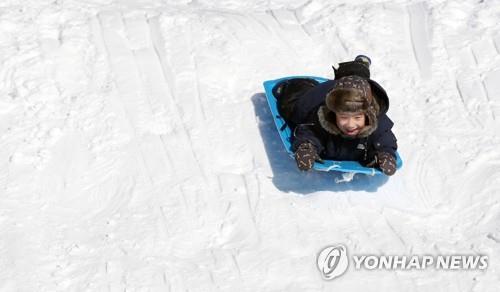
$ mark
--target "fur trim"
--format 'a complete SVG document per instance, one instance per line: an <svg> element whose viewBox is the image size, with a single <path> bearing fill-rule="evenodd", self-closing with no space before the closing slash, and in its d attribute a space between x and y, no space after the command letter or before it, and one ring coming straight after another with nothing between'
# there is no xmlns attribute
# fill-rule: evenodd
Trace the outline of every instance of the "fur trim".
<svg viewBox="0 0 500 292"><path fill-rule="evenodd" d="M375 111L369 111L365 113L367 117L368 121L368 125L363 128L358 135L354 137L345 135L337 126L336 121L335 113L331 111L324 105L319 107L317 114L318 116L319 123L323 129L324 129L329 133L335 135L339 135L345 138L351 139L356 138L363 138L367 137L373 133L377 128L378 124L376 115Z"/></svg>
<svg viewBox="0 0 500 292"><path fill-rule="evenodd" d="M335 135L340 135L345 138L363 138L368 136L376 130L378 125L378 116L380 111L380 107L372 92L371 87L368 81L358 76L347 76L338 80L335 86L331 91L327 93L325 100L325 105L321 106L318 111L318 118L321 126L329 133ZM336 123L335 112L363 112L366 116L366 125L356 137L346 136L339 128Z"/></svg>
<svg viewBox="0 0 500 292"><path fill-rule="evenodd" d="M328 110L326 106L320 106L318 110L318 118L319 122L323 129L324 129L329 133L334 135L338 135L342 134L342 133L336 124L335 115L334 113ZM333 121L332 119L333 116Z"/></svg>
<svg viewBox="0 0 500 292"><path fill-rule="evenodd" d="M353 88L341 88L339 89L335 89L327 93L325 100L325 104L329 110L336 112L366 112L370 105L368 99L361 90Z"/></svg>

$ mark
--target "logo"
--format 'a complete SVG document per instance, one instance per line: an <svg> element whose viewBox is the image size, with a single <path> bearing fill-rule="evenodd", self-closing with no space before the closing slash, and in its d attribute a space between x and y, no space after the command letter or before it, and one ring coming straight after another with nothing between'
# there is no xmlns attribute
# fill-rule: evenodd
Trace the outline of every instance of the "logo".
<svg viewBox="0 0 500 292"><path fill-rule="evenodd" d="M347 271L349 263L352 259L353 267L350 269L354 271L365 270L397 270L404 271L433 269L437 271L455 270L476 271L483 271L487 269L489 264L489 256L482 254L444 254L430 255L426 254L422 255L415 254L397 255L373 254L363 255L353 254L349 260L346 246L342 244L329 246L321 250L317 257L317 265L323 279L326 280L331 280L341 276Z"/></svg>
<svg viewBox="0 0 500 292"><path fill-rule="evenodd" d="M340 276L347 270L348 266L347 248L343 245L338 245L334 246L330 246L323 249L318 255L317 260L317 264L322 276L326 280L331 280Z"/></svg>

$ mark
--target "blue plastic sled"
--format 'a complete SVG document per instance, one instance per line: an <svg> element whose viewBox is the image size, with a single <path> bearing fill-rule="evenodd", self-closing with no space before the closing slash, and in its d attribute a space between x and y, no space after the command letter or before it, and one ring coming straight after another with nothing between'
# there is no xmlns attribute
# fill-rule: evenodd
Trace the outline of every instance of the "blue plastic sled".
<svg viewBox="0 0 500 292"><path fill-rule="evenodd" d="M292 149L291 141L292 131L285 122L279 115L277 105L277 101L273 94L273 89L275 85L281 81L294 78L311 78L316 80L321 83L327 81L328 79L320 77L308 76L291 76L273 80L266 81L263 83L265 90L265 94L276 126L282 141L288 154L292 157L294 156ZM353 173L359 173L373 175L383 174L380 170L373 168L365 167L355 161L344 161L324 160L324 163L320 163L316 162L312 168L319 171L335 171ZM397 169L401 168L403 163L398 153L396 151L397 161Z"/></svg>

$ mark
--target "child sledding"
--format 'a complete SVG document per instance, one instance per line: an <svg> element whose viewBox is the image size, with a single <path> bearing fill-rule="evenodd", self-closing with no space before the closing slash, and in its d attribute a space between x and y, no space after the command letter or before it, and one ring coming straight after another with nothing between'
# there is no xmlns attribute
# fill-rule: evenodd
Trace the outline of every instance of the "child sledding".
<svg viewBox="0 0 500 292"><path fill-rule="evenodd" d="M334 170L365 173L376 173L381 171L387 175L393 175L402 164L397 152L397 140L392 130L393 123L386 114L389 107L389 99L384 89L377 83L370 78L370 59L365 56L357 56L354 61L339 64L339 68L335 70L335 80L311 77L291 77L264 83L271 109L277 111L277 116L281 121L276 120L281 132L287 127L288 135L281 134L286 147L289 142L289 152L293 154L298 168L305 171L314 168L320 170L325 170L323 165L328 165L327 170ZM349 168L343 170L343 164ZM271 94L274 100L270 99Z"/></svg>

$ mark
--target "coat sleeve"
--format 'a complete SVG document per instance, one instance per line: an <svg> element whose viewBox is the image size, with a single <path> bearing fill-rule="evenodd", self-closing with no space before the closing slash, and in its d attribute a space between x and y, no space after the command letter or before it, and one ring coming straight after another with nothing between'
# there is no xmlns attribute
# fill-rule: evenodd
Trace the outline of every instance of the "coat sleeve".
<svg viewBox="0 0 500 292"><path fill-rule="evenodd" d="M295 128L293 133L292 142L292 149L295 153L300 144L309 142L315 147L318 154L322 153L324 149L323 142L321 136L314 130L315 124L313 123L306 123L302 124L298 124Z"/></svg>
<svg viewBox="0 0 500 292"><path fill-rule="evenodd" d="M392 130L393 123L388 117L384 115L380 120L379 129L375 134L373 138L373 147L376 152L387 152L395 157L398 146L397 145L397 140Z"/></svg>
<svg viewBox="0 0 500 292"><path fill-rule="evenodd" d="M381 134L382 135L378 136L376 140L374 140L374 147L377 152L386 152L396 157L397 144L397 140L393 132L389 129Z"/></svg>

